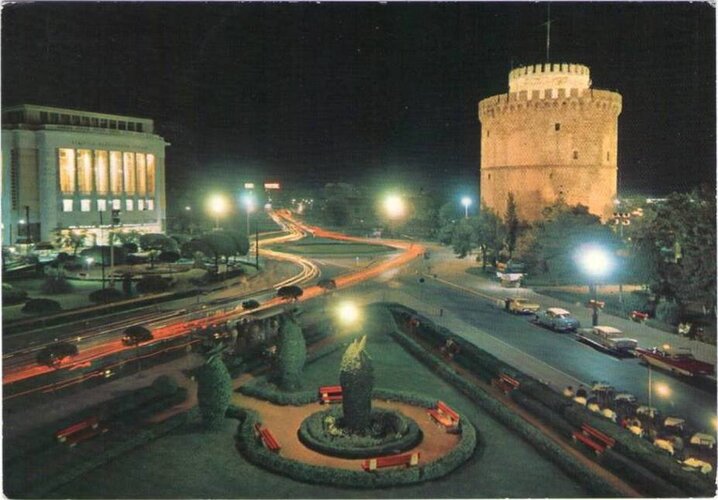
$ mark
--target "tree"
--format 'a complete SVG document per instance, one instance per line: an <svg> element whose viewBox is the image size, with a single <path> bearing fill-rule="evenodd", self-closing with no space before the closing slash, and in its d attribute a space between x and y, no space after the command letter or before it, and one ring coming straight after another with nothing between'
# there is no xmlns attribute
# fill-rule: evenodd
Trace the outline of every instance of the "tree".
<svg viewBox="0 0 718 500"><path fill-rule="evenodd" d="M505 244L509 254L509 258L511 258L516 245L516 241L518 236L519 225L520 223L517 214L516 204L513 193L509 192L507 196L507 207L505 215L505 221L506 233Z"/></svg>
<svg viewBox="0 0 718 500"><path fill-rule="evenodd" d="M140 245L144 251L149 251L150 255L150 268L154 268L154 262L158 255L163 252L178 252L178 247L177 242L163 234L159 233L148 233L140 235L139 239Z"/></svg>
<svg viewBox="0 0 718 500"><path fill-rule="evenodd" d="M277 296L283 299L288 300L296 301L303 293L303 289L296 285L290 285L279 288L277 292Z"/></svg>
<svg viewBox="0 0 718 500"><path fill-rule="evenodd" d="M195 371L198 384L197 393L198 403L204 427L208 430L213 431L221 428L228 407L231 399L232 391L230 374L221 358L221 353L224 347L219 344L206 353L207 357L206 362Z"/></svg>
<svg viewBox="0 0 718 500"><path fill-rule="evenodd" d="M343 422L345 429L351 433L362 434L370 427L371 407L371 401L374 383L374 376L372 362L365 349L366 343L366 336L352 342L343 355L340 367L340 383L342 387Z"/></svg>
<svg viewBox="0 0 718 500"><path fill-rule="evenodd" d="M470 254L474 247L475 241L475 231L472 223L472 219L462 218L455 224L451 242L454 252L458 258L463 258Z"/></svg>
<svg viewBox="0 0 718 500"><path fill-rule="evenodd" d="M327 198L324 204L324 212L326 223L332 226L346 226L349 222L349 211L346 198L338 195Z"/></svg>
<svg viewBox="0 0 718 500"><path fill-rule="evenodd" d="M437 234L437 238L439 242L446 245L451 244L455 226L460 215L458 212L457 203L449 202L439 208L438 219L439 229Z"/></svg>
<svg viewBox="0 0 718 500"><path fill-rule="evenodd" d="M78 249L85 244L88 234L86 230L63 230L55 233L54 242L55 245L62 248L72 247L74 257L77 253Z"/></svg>
<svg viewBox="0 0 718 500"><path fill-rule="evenodd" d="M494 262L498 255L504 238L505 228L499 216L490 208L484 204L482 204L474 229L476 242L482 256L482 266L485 271L490 251L493 255Z"/></svg>
<svg viewBox="0 0 718 500"><path fill-rule="evenodd" d="M283 316L280 321L279 336L279 342L277 354L277 372L280 389L287 391L296 391L301 387L303 370L306 359L306 342L302 330L296 322L290 317Z"/></svg>

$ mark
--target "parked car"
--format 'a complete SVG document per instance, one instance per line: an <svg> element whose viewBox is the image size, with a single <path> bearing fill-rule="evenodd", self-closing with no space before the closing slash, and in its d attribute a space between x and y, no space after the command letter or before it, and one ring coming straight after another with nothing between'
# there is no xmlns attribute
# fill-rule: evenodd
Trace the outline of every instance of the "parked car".
<svg viewBox="0 0 718 500"><path fill-rule="evenodd" d="M124 335L122 339L122 343L127 346L134 346L144 342L150 341L154 338L151 331L145 327L139 325L135 325L130 327L125 330Z"/></svg>
<svg viewBox="0 0 718 500"><path fill-rule="evenodd" d="M643 348L636 348L636 356L643 362L652 366L663 369L671 373L689 377L704 376L712 376L715 372L715 368L712 364L696 360L689 349L673 349L668 346L647 349Z"/></svg>
<svg viewBox="0 0 718 500"><path fill-rule="evenodd" d="M580 326L580 322L576 318L572 316L570 312L561 308L549 308L545 310L537 312L535 319L536 323L552 329L552 330L564 332L577 330Z"/></svg>
<svg viewBox="0 0 718 500"><path fill-rule="evenodd" d="M57 367L71 358L78 355L78 349L76 345L66 342L57 342L57 343L49 345L39 351L36 357L38 364L54 367Z"/></svg>
<svg viewBox="0 0 718 500"><path fill-rule="evenodd" d="M505 298L505 311L515 314L534 314L540 309L540 305L536 303L531 302L527 299L521 298Z"/></svg>
<svg viewBox="0 0 718 500"><path fill-rule="evenodd" d="M577 330L576 337L580 340L584 341L607 351L617 354L629 354L638 347L638 342L634 339L626 337L621 330L608 326L595 326L590 328L581 328Z"/></svg>

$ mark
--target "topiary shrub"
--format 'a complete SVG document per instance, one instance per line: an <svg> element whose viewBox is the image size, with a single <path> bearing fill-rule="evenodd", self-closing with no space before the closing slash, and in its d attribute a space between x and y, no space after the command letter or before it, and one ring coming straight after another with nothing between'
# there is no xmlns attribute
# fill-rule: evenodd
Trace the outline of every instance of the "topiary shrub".
<svg viewBox="0 0 718 500"><path fill-rule="evenodd" d="M204 427L208 430L212 431L220 429L223 423L225 415L230 403L232 391L230 375L218 352L212 352L205 363L197 369L196 373L198 385L197 395L198 399L198 404Z"/></svg>
<svg viewBox="0 0 718 500"><path fill-rule="evenodd" d="M22 313L31 314L43 315L56 313L62 310L60 303L50 299L39 298L37 299L31 299L27 301L21 310Z"/></svg>
<svg viewBox="0 0 718 500"><path fill-rule="evenodd" d="M104 304L113 302L121 300L125 298L122 292L114 288L104 288L106 289L95 290L89 294L89 300L94 303L100 304Z"/></svg>
<svg viewBox="0 0 718 500"><path fill-rule="evenodd" d="M3 306L8 305L14 305L22 303L27 300L28 293L24 290L13 287L9 284L3 283L2 286L2 300Z"/></svg>
<svg viewBox="0 0 718 500"><path fill-rule="evenodd" d="M656 307L655 315L656 319L665 323L672 325L678 324L680 317L680 306L674 301L670 301L662 300Z"/></svg>
<svg viewBox="0 0 718 500"><path fill-rule="evenodd" d="M141 294L166 292L170 287L169 281L159 276L149 275L144 277L137 283L136 288L137 292Z"/></svg>
<svg viewBox="0 0 718 500"><path fill-rule="evenodd" d="M50 276L46 278L41 287L41 291L45 294L51 295L58 294L62 294L72 292L73 288L72 284L64 277L60 276Z"/></svg>
<svg viewBox="0 0 718 500"><path fill-rule="evenodd" d="M356 340L349 345L342 358L340 368L340 381L343 396L342 405L344 418L343 422L346 429L350 432L361 434L366 432L370 426L372 392L374 381L374 376L372 362L365 349L366 343L366 336Z"/></svg>
<svg viewBox="0 0 718 500"><path fill-rule="evenodd" d="M290 317L282 316L279 331L279 339L277 355L277 375L280 388L286 391L297 391L301 386L303 369L306 359L306 343L301 329L297 323Z"/></svg>

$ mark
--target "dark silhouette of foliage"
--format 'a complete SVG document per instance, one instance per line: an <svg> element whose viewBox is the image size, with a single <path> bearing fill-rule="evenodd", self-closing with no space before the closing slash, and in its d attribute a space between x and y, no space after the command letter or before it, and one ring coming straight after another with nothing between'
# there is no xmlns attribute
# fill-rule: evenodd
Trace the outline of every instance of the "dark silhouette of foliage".
<svg viewBox="0 0 718 500"><path fill-rule="evenodd" d="M250 299L243 302L242 303L242 308L245 310L250 310L258 308L260 304L257 300L251 299Z"/></svg>
<svg viewBox="0 0 718 500"><path fill-rule="evenodd" d="M31 299L27 301L21 310L21 312L28 314L35 314L42 315L55 313L62 310L60 303L50 299L39 298L35 299Z"/></svg>
<svg viewBox="0 0 718 500"><path fill-rule="evenodd" d="M280 321L279 336L279 341L277 355L277 374L280 388L286 391L297 391L301 386L302 373L306 359L306 342L301 328L291 317L283 316Z"/></svg>
<svg viewBox="0 0 718 500"><path fill-rule="evenodd" d="M207 353L207 358L204 364L195 371L198 384L197 395L200 412L205 429L212 431L220 429L223 423L227 409L230 403L232 391L230 374L221 358L222 345L218 345Z"/></svg>
<svg viewBox="0 0 718 500"><path fill-rule="evenodd" d="M342 387L343 401L343 427L351 433L362 434L367 431L371 420L371 400L374 383L374 376L372 362L365 349L366 343L366 336L351 343L343 355L340 370L340 383Z"/></svg>
<svg viewBox="0 0 718 500"><path fill-rule="evenodd" d="M123 293L118 290L114 288L104 288L106 289L95 290L89 294L89 300L94 303L103 304L114 302L125 298Z"/></svg>
<svg viewBox="0 0 718 500"><path fill-rule="evenodd" d="M303 293L303 289L296 285L290 285L279 288L277 292L277 296L283 299L296 301Z"/></svg>

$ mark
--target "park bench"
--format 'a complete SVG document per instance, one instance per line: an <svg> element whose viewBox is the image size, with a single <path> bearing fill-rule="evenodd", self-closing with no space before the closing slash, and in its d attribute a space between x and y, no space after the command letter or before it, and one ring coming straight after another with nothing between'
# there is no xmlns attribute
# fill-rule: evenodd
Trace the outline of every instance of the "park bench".
<svg viewBox="0 0 718 500"><path fill-rule="evenodd" d="M518 388L520 386L520 382L514 378L502 372L497 379L492 380L493 385L497 387L505 394L507 394Z"/></svg>
<svg viewBox="0 0 718 500"><path fill-rule="evenodd" d="M636 310L635 310L630 313L630 317L633 321L640 322L647 320L649 318L649 314L647 313Z"/></svg>
<svg viewBox="0 0 718 500"><path fill-rule="evenodd" d="M594 452L598 455L604 452L606 448L612 448L615 444L615 439L614 439L602 432L584 423L581 427L581 431L574 431L572 436L575 441L579 441L595 451Z"/></svg>
<svg viewBox="0 0 718 500"><path fill-rule="evenodd" d="M342 389L341 385L336 385L334 386L325 386L319 387L318 392L319 399L322 404L328 403L341 402L342 400Z"/></svg>
<svg viewBox="0 0 718 500"><path fill-rule="evenodd" d="M399 466L405 465L409 467L418 465L420 458L420 452L410 453L373 458L363 460L361 465L362 469L368 472L373 471L379 468Z"/></svg>
<svg viewBox="0 0 718 500"><path fill-rule="evenodd" d="M107 429L100 426L98 417L93 416L79 422L56 432L55 436L59 442L66 443L71 447L75 446L79 443L107 431Z"/></svg>
<svg viewBox="0 0 718 500"><path fill-rule="evenodd" d="M255 423L255 430L257 435L262 441L266 448L273 452L278 453L281 448L277 440L268 428L262 427L261 423Z"/></svg>
<svg viewBox="0 0 718 500"><path fill-rule="evenodd" d="M438 401L435 408L429 409L426 411L432 418L434 420L449 429L454 429L458 427L460 417L458 413L456 412L442 401Z"/></svg>

